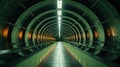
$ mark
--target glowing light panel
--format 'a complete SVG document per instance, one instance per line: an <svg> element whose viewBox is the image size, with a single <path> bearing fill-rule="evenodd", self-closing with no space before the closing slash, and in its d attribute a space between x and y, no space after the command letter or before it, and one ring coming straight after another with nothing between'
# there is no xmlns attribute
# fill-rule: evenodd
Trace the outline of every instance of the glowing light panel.
<svg viewBox="0 0 120 67"><path fill-rule="evenodd" d="M57 8L62 8L62 0L57 0Z"/></svg>
<svg viewBox="0 0 120 67"><path fill-rule="evenodd" d="M57 0L57 9L58 21L58 35L60 39L61 36L61 26L62 14L62 0Z"/></svg>

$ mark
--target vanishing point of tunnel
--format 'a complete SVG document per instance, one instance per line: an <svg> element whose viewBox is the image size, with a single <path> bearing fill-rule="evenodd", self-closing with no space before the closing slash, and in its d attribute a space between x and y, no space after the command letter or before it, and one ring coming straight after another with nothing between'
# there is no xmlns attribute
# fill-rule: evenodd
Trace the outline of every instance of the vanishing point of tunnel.
<svg viewBox="0 0 120 67"><path fill-rule="evenodd" d="M120 0L0 0L0 67L120 67Z"/></svg>

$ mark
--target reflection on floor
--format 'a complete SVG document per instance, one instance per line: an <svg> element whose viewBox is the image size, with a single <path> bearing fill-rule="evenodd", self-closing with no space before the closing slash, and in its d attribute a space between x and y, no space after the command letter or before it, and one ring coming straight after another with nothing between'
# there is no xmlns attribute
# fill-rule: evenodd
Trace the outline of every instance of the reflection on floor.
<svg viewBox="0 0 120 67"><path fill-rule="evenodd" d="M79 62L74 59L67 51L64 46L62 42L58 42L55 48L47 58L46 60L41 63L40 63L38 67L82 67L79 63Z"/></svg>

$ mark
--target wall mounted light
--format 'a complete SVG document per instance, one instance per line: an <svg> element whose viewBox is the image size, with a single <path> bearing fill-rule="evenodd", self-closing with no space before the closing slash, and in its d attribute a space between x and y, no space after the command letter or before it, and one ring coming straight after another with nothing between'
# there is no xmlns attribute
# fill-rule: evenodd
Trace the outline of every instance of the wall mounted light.
<svg viewBox="0 0 120 67"><path fill-rule="evenodd" d="M3 33L3 37L7 38L9 29L9 27L5 27L3 30L2 35Z"/></svg>
<svg viewBox="0 0 120 67"><path fill-rule="evenodd" d="M22 39L23 35L23 31L22 29L19 33L19 38Z"/></svg>

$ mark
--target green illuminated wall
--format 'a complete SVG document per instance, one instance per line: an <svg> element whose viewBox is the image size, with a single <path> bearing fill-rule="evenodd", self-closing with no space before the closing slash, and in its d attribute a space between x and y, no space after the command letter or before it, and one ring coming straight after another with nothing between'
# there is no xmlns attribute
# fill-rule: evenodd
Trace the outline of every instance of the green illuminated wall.
<svg viewBox="0 0 120 67"><path fill-rule="evenodd" d="M56 42L55 44L53 44L46 48L34 55L28 58L22 62L16 65L15 67L37 67L38 64L43 61L45 57L49 54L50 50L51 52L52 50L55 46Z"/></svg>
<svg viewBox="0 0 120 67"><path fill-rule="evenodd" d="M68 43L64 43L64 45L67 49L72 55L73 56L74 56L76 60L78 60L80 64L84 67L108 67L106 64L99 61L93 58L81 51L75 48L69 44Z"/></svg>

